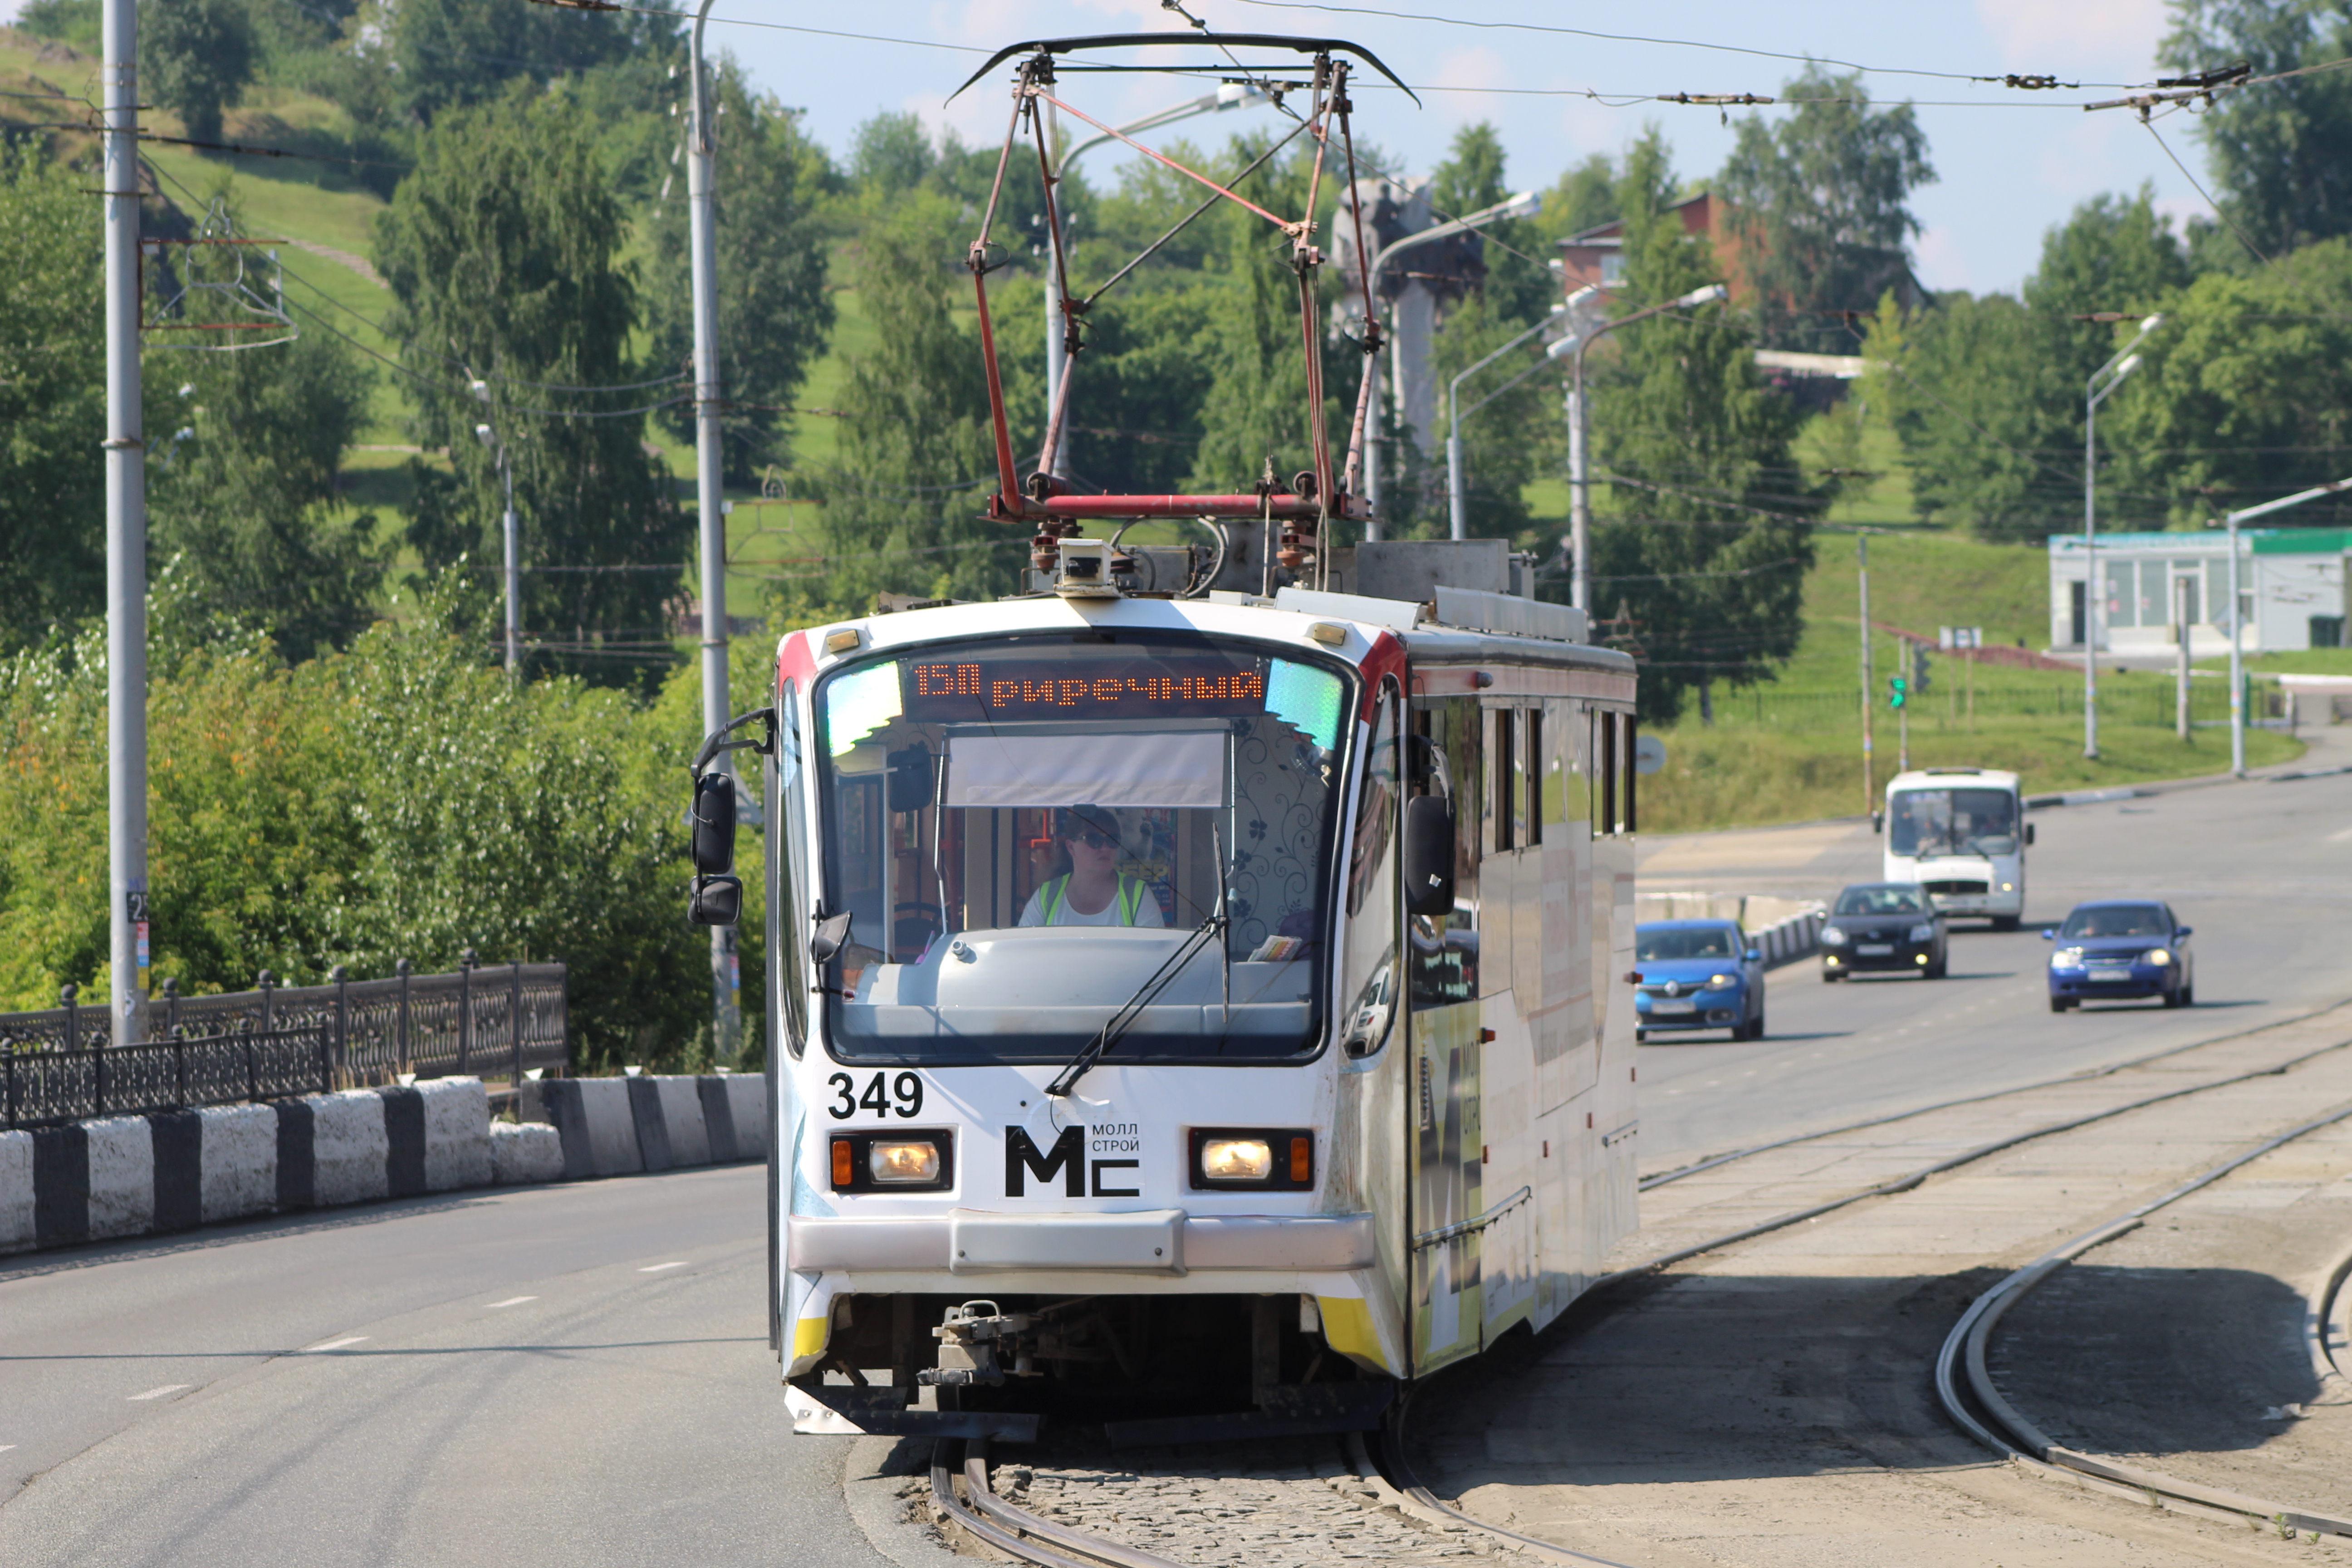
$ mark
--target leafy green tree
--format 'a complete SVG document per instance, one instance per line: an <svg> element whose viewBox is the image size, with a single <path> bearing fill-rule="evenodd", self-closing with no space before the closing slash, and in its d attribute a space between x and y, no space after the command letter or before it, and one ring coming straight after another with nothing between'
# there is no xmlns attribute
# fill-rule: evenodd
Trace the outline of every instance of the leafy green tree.
<svg viewBox="0 0 2352 1568"><path fill-rule="evenodd" d="M883 112L862 123L854 133L849 178L859 187L890 196L910 192L930 176L940 158L918 115L910 111Z"/></svg>
<svg viewBox="0 0 2352 1568"><path fill-rule="evenodd" d="M390 9L386 47L404 112L425 123L447 110L492 101L517 78L541 83L623 61L639 53L674 56L678 24L669 16L632 12L606 15L546 5L509 4L508 0L402 0Z"/></svg>
<svg viewBox="0 0 2352 1568"><path fill-rule="evenodd" d="M101 47L102 19L101 0L26 0L16 16L16 26L37 37L53 39L86 53L97 54Z"/></svg>
<svg viewBox="0 0 2352 1568"><path fill-rule="evenodd" d="M1794 653L1801 632L1801 587L1821 499L1791 482L1796 412L1761 383L1754 367L1752 331L1739 316L1717 307L1688 314L1668 313L1614 335L1622 345L1593 378L1595 470L1614 478L1592 535L1592 602L1600 635L1636 646L1643 666L1639 701L1645 721L1670 722L1694 689L1708 716L1714 682L1743 687L1765 679ZM1625 303L1633 309L1678 297L1720 276L1707 238L1686 233L1670 208L1675 188L1664 145L1653 132L1629 150L1619 188L1625 222Z"/></svg>
<svg viewBox="0 0 2352 1568"><path fill-rule="evenodd" d="M802 132L800 112L752 95L738 72L719 73L714 205L722 393L730 406L723 420L729 479L746 483L758 465L789 458L780 433L790 428L790 407L832 332L835 309L827 289L828 238L815 208L832 170L823 152ZM654 363L691 368L693 348L691 289L675 285L647 291ZM668 280L685 279L689 273L689 213L683 183L656 207L652 226L656 272ZM696 409L688 402L663 411L663 422L683 441L694 439Z"/></svg>
<svg viewBox="0 0 2352 1568"><path fill-rule="evenodd" d="M43 159L33 145L0 146L0 651L19 648L100 609L103 600L104 471L98 448L105 435L104 338L98 206L79 192L85 177Z"/></svg>
<svg viewBox="0 0 2352 1568"><path fill-rule="evenodd" d="M2323 71L2221 96L2196 120L2228 216L2265 256L2274 258L2309 240L2352 234L2352 83L2342 71ZM2336 0L2174 0L2172 28L2158 56L2169 69L2185 75L2242 61L2260 76L2318 66L2352 55L2352 15ZM2253 265L2234 237L2212 231L2210 254L2238 267Z"/></svg>
<svg viewBox="0 0 2352 1568"><path fill-rule="evenodd" d="M1505 218L1493 221L1480 229L1485 278L1479 291L1488 314L1499 321L1532 324L1559 295L1558 281L1548 268L1541 231L1532 219ZM1497 205L1513 194L1507 180L1507 157L1499 134L1490 123L1482 121L1457 131L1447 157L1432 173L1430 195L1433 211L1456 217Z"/></svg>
<svg viewBox="0 0 2352 1568"><path fill-rule="evenodd" d="M254 79L258 46L246 0L152 0L140 10L138 39L142 84L152 89L155 101L180 114L192 139L215 141L221 136L224 109L235 106Z"/></svg>
<svg viewBox="0 0 2352 1568"><path fill-rule="evenodd" d="M1570 237L1612 222L1619 216L1616 197L1617 170L1609 154L1595 153L1564 171L1545 195L1543 207L1531 223L1549 258L1549 247Z"/></svg>
<svg viewBox="0 0 2352 1568"><path fill-rule="evenodd" d="M599 162L591 125L566 98L520 91L480 109L444 114L422 140L418 163L379 219L377 262L398 303L387 321L409 369L420 445L448 448L457 483L426 487L409 534L428 565L499 559L500 452L510 466L525 565L523 624L541 662L617 681L669 660L668 608L686 566L691 526L665 469L643 447L646 405L677 394L674 384L635 388L669 367L646 367L631 350L641 317L636 268L624 255L627 229ZM490 424L498 451L477 439L477 424ZM487 402L468 385L479 378Z"/></svg>
<svg viewBox="0 0 2352 1568"><path fill-rule="evenodd" d="M1838 75L1815 65L1784 86L1782 97L1801 101L1775 122L1755 114L1745 119L1715 188L1727 206L1725 222L1737 245L1736 266L1755 292L1763 339L1774 346L1815 352L1851 353L1853 340L1835 312L1868 310L1882 293L1908 280L1907 242L1920 228L1907 204L1914 189L1937 178L1927 158L1927 141L1909 105L1873 110L1859 73Z"/></svg>
<svg viewBox="0 0 2352 1568"><path fill-rule="evenodd" d="M2231 510L2345 477L2352 442L2352 237L2306 244L2273 268L2244 275L2208 273L2169 301L2168 324L2142 346L2147 363L2101 414L2101 446L2114 454L2115 487L2137 499L2138 510L2192 526ZM2352 501L2328 496L2270 521L2278 527L2345 526L2352 521Z"/></svg>

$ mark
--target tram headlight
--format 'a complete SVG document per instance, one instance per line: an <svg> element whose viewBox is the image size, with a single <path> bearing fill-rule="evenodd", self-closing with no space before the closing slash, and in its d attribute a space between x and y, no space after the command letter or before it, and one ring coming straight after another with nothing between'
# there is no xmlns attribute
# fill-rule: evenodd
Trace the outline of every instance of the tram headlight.
<svg viewBox="0 0 2352 1568"><path fill-rule="evenodd" d="M1192 1185L1196 1189L1244 1189L1309 1192L1315 1182L1314 1133L1307 1129L1270 1130L1195 1128L1189 1134Z"/></svg>
<svg viewBox="0 0 2352 1568"><path fill-rule="evenodd" d="M937 1181L941 1164L937 1144L929 1140L874 1141L867 1148L867 1169L872 1180L878 1184L929 1184Z"/></svg>
<svg viewBox="0 0 2352 1568"><path fill-rule="evenodd" d="M1201 1174L1211 1182L1262 1182L1273 1173L1273 1152L1269 1140L1263 1138L1218 1137L1205 1140L1202 1146Z"/></svg>

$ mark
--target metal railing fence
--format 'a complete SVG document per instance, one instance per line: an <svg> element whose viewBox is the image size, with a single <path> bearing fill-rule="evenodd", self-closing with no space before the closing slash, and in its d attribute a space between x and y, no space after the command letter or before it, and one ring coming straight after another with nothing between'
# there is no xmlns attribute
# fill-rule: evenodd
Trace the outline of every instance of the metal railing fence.
<svg viewBox="0 0 2352 1568"><path fill-rule="evenodd" d="M71 1115L19 1107L102 1104L110 1110L163 1110L338 1088L385 1085L403 1079L472 1075L519 1083L530 1069L561 1073L567 1063L566 967L560 963L477 966L469 951L456 972L418 975L404 959L391 977L352 982L340 965L324 986L283 987L265 970L252 991L184 997L171 980L150 1008L150 1040L126 1047L111 1046L106 1008L80 1005L76 986L62 987L58 1008L0 1016L0 1127L72 1119ZM171 1095L154 1087L169 1079Z"/></svg>

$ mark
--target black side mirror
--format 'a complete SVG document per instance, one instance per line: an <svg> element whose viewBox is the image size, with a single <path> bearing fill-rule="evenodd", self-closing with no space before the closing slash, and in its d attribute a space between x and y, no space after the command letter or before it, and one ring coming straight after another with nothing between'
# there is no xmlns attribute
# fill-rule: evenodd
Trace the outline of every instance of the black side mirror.
<svg viewBox="0 0 2352 1568"><path fill-rule="evenodd" d="M2035 843L2035 825L2030 823L2025 826L2024 834L2024 843L2030 847Z"/></svg>
<svg viewBox="0 0 2352 1568"><path fill-rule="evenodd" d="M933 789L932 753L919 745L891 752L887 758L887 771L886 791L887 811L898 813L919 811L931 803Z"/></svg>
<svg viewBox="0 0 2352 1568"><path fill-rule="evenodd" d="M2179 928L2175 934L2177 940L2188 938L2193 934L2193 928L2185 925Z"/></svg>
<svg viewBox="0 0 2352 1568"><path fill-rule="evenodd" d="M2040 933L2044 941L2054 941L2056 933L2054 928L2043 928Z"/></svg>
<svg viewBox="0 0 2352 1568"><path fill-rule="evenodd" d="M1402 828L1403 868L1408 912L1422 916L1438 916L1451 913L1454 898L1455 831L1451 801L1443 797L1424 795L1405 801Z"/></svg>
<svg viewBox="0 0 2352 1568"><path fill-rule="evenodd" d="M1743 954L1743 961L1750 963L1761 962L1763 956L1761 951L1754 948L1749 948Z"/></svg>
<svg viewBox="0 0 2352 1568"><path fill-rule="evenodd" d="M700 875L694 878L689 893L689 919L693 923L709 926L729 926L736 924L740 917L742 888L740 879L728 875Z"/></svg>
<svg viewBox="0 0 2352 1568"><path fill-rule="evenodd" d="M848 943L854 916L852 911L845 910L833 915L818 917L809 943L812 959L820 967L831 962Z"/></svg>
<svg viewBox="0 0 2352 1568"><path fill-rule="evenodd" d="M731 868L737 817L736 784L730 774L716 771L700 774L696 781L691 822L691 859L701 879L720 878Z"/></svg>

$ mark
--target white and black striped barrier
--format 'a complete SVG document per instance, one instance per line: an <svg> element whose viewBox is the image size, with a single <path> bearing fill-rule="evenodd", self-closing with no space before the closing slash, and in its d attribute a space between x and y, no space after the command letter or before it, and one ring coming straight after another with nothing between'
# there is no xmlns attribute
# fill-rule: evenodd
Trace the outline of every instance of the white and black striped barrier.
<svg viewBox="0 0 2352 1568"><path fill-rule="evenodd" d="M493 1123L481 1080L460 1077L261 1103L165 1111L0 1132L0 1253L189 1229L250 1216L487 1186L623 1173L765 1157L765 1080L758 1075L549 1080L530 1086L548 1120Z"/></svg>
<svg viewBox="0 0 2352 1568"><path fill-rule="evenodd" d="M1825 910L1816 907L1749 933L1749 941L1762 952L1767 969L1780 967L1817 954L1820 949L1820 932L1828 919Z"/></svg>

